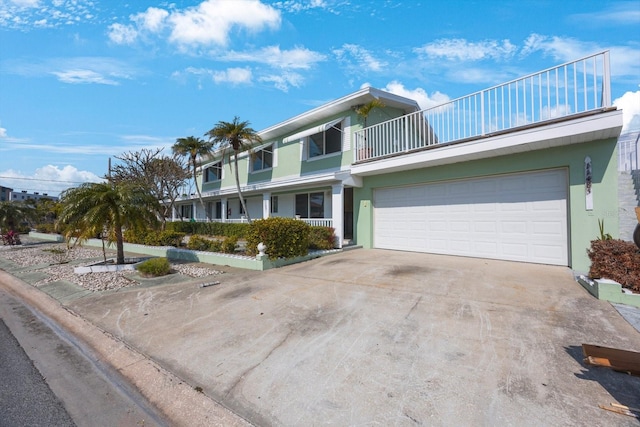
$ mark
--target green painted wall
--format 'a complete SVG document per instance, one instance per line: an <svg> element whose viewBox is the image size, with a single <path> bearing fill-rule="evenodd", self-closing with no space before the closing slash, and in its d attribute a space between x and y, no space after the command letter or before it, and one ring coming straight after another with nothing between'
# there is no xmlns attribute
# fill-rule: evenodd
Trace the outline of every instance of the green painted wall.
<svg viewBox="0 0 640 427"><path fill-rule="evenodd" d="M274 144L274 151L278 150L276 167L268 170L248 174L250 158L245 154L241 154L238 160L239 175L241 186L287 177L309 175L330 170L337 170L348 167L353 161L353 151L355 140L352 133L362 128L363 120L351 109L331 117L326 117L314 123L300 128L289 134L285 134L277 139L264 142ZM322 124L340 117L349 117L351 129L351 149L336 155L330 155L325 157L301 162L301 147L299 142L282 143L282 139L287 136ZM235 188L235 181L234 170L230 168L226 158L222 180L202 184L202 191L205 192L231 188ZM387 107L372 110L367 120L368 126L401 116L403 112L399 109ZM199 175L201 181L203 175Z"/></svg>
<svg viewBox="0 0 640 427"><path fill-rule="evenodd" d="M354 189L354 209L355 239L358 245L368 248L373 247L373 190L380 187L399 186L527 171L557 168L567 168L569 180L568 226L570 231L569 260L573 269L579 272L587 272L590 264L586 253L591 241L599 235L598 219L604 219L605 231L617 238L618 233L617 165L616 139L597 141L486 159L389 174L365 177L363 181L363 187ZM592 158L594 210L590 211L585 210L584 167L584 160L587 155Z"/></svg>

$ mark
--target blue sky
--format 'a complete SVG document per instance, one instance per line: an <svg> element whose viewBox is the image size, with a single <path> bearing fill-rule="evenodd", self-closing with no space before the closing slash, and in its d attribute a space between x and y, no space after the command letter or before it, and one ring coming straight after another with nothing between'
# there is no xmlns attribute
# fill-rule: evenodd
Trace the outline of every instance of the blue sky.
<svg viewBox="0 0 640 427"><path fill-rule="evenodd" d="M220 120L230 121L236 115L260 130L368 85L416 99L423 108L606 49L610 49L614 100L624 112L625 130L640 129L640 0L623 2L579 0L549 1L307 0L179 0L171 2L135 0L129 2L100 0L0 0L0 185L53 194L81 182L96 181L107 173L108 157L145 148L165 147L167 155L176 138L193 135L200 137Z"/></svg>

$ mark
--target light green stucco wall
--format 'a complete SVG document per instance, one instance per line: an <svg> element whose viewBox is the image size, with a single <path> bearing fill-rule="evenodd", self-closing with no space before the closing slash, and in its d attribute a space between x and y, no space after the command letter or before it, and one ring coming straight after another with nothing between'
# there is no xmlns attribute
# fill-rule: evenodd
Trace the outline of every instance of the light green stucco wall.
<svg viewBox="0 0 640 427"><path fill-rule="evenodd" d="M389 174L367 177L363 179L363 187L354 189L354 216L355 238L357 244L367 248L373 247L373 192L375 188L416 184L510 173L557 168L567 168L569 181L568 222L570 236L569 249L569 261L572 268L579 272L587 272L590 264L586 253L591 241L599 235L598 219L604 219L605 231L616 237L618 236L617 157L615 138L518 154ZM589 155L592 160L594 210L589 212L585 208L584 158Z"/></svg>
<svg viewBox="0 0 640 427"><path fill-rule="evenodd" d="M353 132L362 129L363 121L353 110L346 110L339 114L329 117L325 117L311 124L302 127L289 134L285 134L274 140L264 141L265 144L273 143L277 158L276 166L271 169L254 173L247 173L249 169L249 157L245 154L241 154L238 161L240 183L243 187L249 185L281 178L296 176L309 176L315 173L347 168L354 160L353 150L355 143ZM351 148L339 154L305 161L301 161L301 147L299 142L282 143L282 139L290 135L341 117L349 117ZM236 188L234 172L229 166L227 159L225 158L223 180L206 183L202 183L203 175L199 175L202 191L206 192L232 188ZM368 126L401 116L403 112L399 109L387 107L372 110L367 120Z"/></svg>

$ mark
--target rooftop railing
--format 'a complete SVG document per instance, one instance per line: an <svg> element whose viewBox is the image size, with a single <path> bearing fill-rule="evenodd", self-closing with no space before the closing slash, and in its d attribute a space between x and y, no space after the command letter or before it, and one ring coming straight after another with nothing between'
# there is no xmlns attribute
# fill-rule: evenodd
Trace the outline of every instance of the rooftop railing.
<svg viewBox="0 0 640 427"><path fill-rule="evenodd" d="M584 58L542 71L453 100L435 107L416 112L359 130L355 132L355 162L412 151L434 145L482 137L487 135L597 110L611 106L609 51L604 51Z"/></svg>

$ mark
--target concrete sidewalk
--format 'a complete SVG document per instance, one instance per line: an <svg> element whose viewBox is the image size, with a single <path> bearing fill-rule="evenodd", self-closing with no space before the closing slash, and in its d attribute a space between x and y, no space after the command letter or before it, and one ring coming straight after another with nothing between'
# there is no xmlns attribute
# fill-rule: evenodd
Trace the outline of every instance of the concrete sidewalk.
<svg viewBox="0 0 640 427"><path fill-rule="evenodd" d="M221 425L246 421L256 425L536 425L637 425L637 420L598 408L613 402L640 408L640 378L583 365L580 344L589 343L640 351L640 334L608 303L596 300L575 282L568 268L377 250L355 250L267 272L248 272L228 269L218 285L200 289L195 281L134 287L111 292L81 293L64 300L68 313L122 345L111 349L114 355L125 348L186 387L172 397L170 389L152 403L162 406L171 400L185 410L206 412L209 404L218 403L240 417L215 420ZM120 368L139 388L148 386L150 369L140 369L136 359ZM213 421L175 411L170 415L182 425L211 425ZM19 288L33 300L37 291L26 284L12 283L15 292ZM50 302L43 310L60 311L58 303ZM150 383L161 388L169 381L156 378Z"/></svg>

